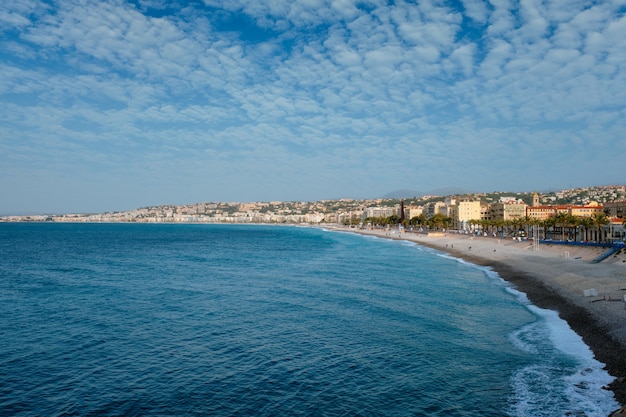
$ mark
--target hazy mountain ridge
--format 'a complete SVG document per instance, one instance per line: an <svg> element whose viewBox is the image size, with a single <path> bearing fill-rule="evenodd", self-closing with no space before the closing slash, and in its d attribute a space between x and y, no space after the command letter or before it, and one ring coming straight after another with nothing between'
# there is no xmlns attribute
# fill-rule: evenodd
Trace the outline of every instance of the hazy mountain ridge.
<svg viewBox="0 0 626 417"><path fill-rule="evenodd" d="M386 199L392 199L413 198L427 196L445 196L452 195L467 194L468 192L462 188L456 187L446 187L442 188L433 189L428 191L419 191L407 189L401 189L395 190L381 197L381 198Z"/></svg>

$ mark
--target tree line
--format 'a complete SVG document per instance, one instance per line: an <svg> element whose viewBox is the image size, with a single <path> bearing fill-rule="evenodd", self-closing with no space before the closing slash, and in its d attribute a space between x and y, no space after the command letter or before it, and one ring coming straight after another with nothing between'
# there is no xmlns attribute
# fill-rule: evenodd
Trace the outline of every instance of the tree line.
<svg viewBox="0 0 626 417"><path fill-rule="evenodd" d="M577 241L604 242L612 238L609 232L605 227L610 224L610 220L605 213L597 213L589 217L583 217L575 216L565 212L561 212L544 220L532 218L527 216L509 220L495 219L468 220L465 225L470 231L500 236L515 236L536 237L540 239L545 239ZM387 217L369 217L363 220L362 224L368 224L375 227L382 227L402 225L406 228L417 227L432 230L449 230L454 222L452 218L439 213L429 217L423 214L402 221L398 215L394 215ZM353 219L351 224L360 224L361 220ZM626 219L622 224L626 226Z"/></svg>

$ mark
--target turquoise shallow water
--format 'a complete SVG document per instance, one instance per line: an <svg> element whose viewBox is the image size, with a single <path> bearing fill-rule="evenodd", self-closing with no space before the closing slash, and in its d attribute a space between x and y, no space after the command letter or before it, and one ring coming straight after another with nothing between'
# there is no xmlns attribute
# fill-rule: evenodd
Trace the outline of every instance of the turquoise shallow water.
<svg viewBox="0 0 626 417"><path fill-rule="evenodd" d="M0 415L167 415L256 416L294 415L317 416L561 416L605 416L617 406L610 393L599 388L611 380L581 341L554 313L536 308L492 272L412 244L308 228L260 226L109 224L0 224Z"/></svg>

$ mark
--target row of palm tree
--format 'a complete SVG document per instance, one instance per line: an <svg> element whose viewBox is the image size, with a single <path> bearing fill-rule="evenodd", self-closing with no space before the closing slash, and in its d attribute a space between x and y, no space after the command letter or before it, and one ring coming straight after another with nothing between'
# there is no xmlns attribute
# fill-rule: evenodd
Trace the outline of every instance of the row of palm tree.
<svg viewBox="0 0 626 417"><path fill-rule="evenodd" d="M469 220L467 224L471 230L503 236L516 236L523 235L529 237L536 237L540 239L570 240L591 241L601 242L607 239L607 234L603 232L603 227L611 223L605 213L599 213L589 217L578 217L562 211L556 215L544 220L535 219L527 216L510 220ZM453 223L452 218L440 214L436 214L429 218L423 214L410 219L406 219L402 222L405 227L415 226L436 230L449 229ZM396 225L401 222L397 215L386 217L379 217L367 218L364 222L372 225L383 226Z"/></svg>
<svg viewBox="0 0 626 417"><path fill-rule="evenodd" d="M410 219L406 219L401 222L399 216L395 215L387 217L368 217L362 222L376 226L394 226L401 223L405 227L415 226L428 228L434 230L449 229L451 226L453 221L451 217L448 217L438 213L429 218L423 214Z"/></svg>
<svg viewBox="0 0 626 417"><path fill-rule="evenodd" d="M602 232L604 226L610 224L609 218L603 213L599 213L595 214L590 217L584 217L574 216L566 212L561 212L556 215L543 220L527 217L523 217L510 220L471 220L468 222L471 227L500 235L519 235L523 233L525 236L536 237L543 239L550 238L563 241L568 240L594 241L599 242L607 239L607 234ZM538 233L540 236L533 236L533 233Z"/></svg>

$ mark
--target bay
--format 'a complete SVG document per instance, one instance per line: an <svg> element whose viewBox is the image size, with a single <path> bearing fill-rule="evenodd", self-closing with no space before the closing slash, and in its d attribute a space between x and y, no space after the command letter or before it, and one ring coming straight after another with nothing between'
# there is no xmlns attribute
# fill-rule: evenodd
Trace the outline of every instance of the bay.
<svg viewBox="0 0 626 417"><path fill-rule="evenodd" d="M536 308L492 272L413 244L311 228L250 225L197 225L0 223L0 414L5 415L161 415L452 416L605 416L617 406L610 393L599 388L611 380L581 340L554 313Z"/></svg>

